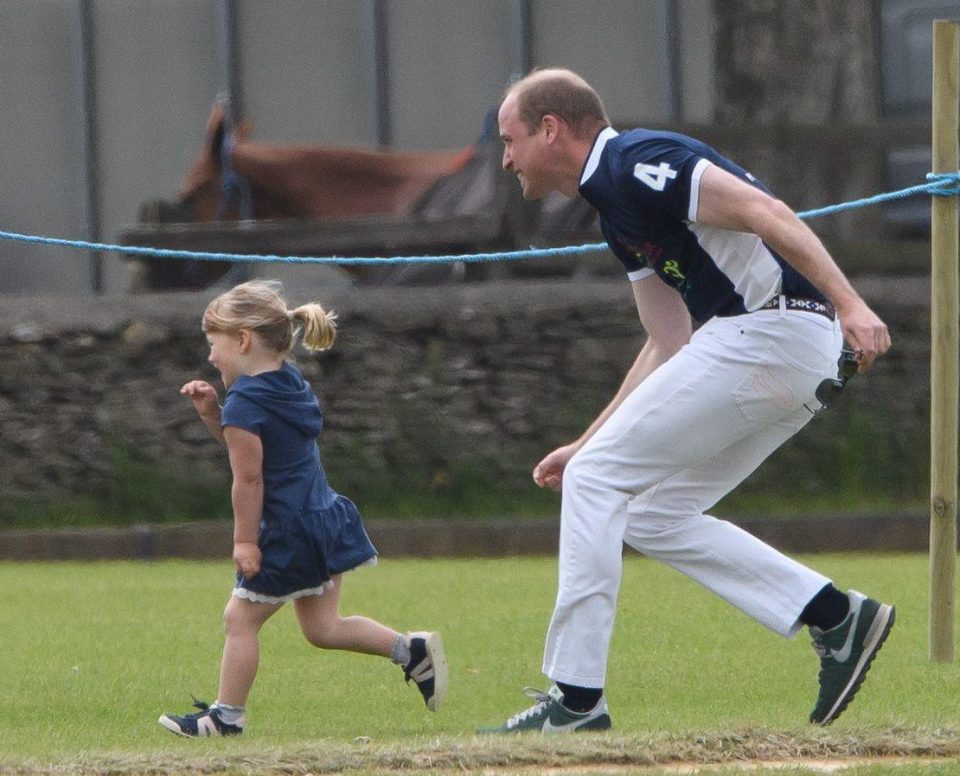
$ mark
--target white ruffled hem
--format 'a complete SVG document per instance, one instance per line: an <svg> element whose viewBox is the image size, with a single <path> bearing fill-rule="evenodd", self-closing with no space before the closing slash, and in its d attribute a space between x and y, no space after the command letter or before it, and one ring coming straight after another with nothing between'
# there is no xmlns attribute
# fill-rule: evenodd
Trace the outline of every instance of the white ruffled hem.
<svg viewBox="0 0 960 776"><path fill-rule="evenodd" d="M286 603L295 599L315 595L322 595L326 589L333 587L333 581L328 581L317 587L300 590L284 596L271 596L259 593L243 588L234 588L232 595L236 597L245 599L255 603L276 604L281 604Z"/></svg>
<svg viewBox="0 0 960 776"><path fill-rule="evenodd" d="M334 584L332 580L328 580L317 587L299 590L284 596L270 596L239 587L234 588L232 595L255 603L276 604L283 604L299 598L316 595L321 595ZM375 556L359 566L371 566L377 564L377 557Z"/></svg>

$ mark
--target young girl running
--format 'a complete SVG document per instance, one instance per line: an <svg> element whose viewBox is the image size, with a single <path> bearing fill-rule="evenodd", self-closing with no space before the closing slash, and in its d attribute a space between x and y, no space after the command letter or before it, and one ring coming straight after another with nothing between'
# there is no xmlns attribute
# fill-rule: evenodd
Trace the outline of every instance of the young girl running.
<svg viewBox="0 0 960 776"><path fill-rule="evenodd" d="M292 601L303 634L313 646L385 656L402 667L407 681L414 680L429 710L438 711L446 692L447 672L440 634L423 632L402 634L363 616L340 617L338 606L343 572L377 560L355 504L329 487L315 440L322 429L322 416L316 397L298 369L285 359L298 334L307 350L316 351L330 349L335 337L335 316L314 302L288 311L279 282L255 281L240 285L214 299L204 313L202 327L210 347L209 361L219 371L227 394L220 408L216 388L199 379L181 387L212 435L226 445L233 475L234 550L238 581L224 612L225 638L217 700L210 706L197 701L200 711L180 716L165 713L158 722L174 733L194 737L239 735L245 728L245 705L259 665L259 629L285 602Z"/></svg>

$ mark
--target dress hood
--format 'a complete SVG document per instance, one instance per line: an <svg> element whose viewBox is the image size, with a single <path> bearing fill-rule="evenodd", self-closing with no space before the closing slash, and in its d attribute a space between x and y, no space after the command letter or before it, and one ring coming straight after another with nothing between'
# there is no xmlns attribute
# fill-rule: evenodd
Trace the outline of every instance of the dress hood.
<svg viewBox="0 0 960 776"><path fill-rule="evenodd" d="M285 361L280 369L251 376L242 376L236 379L229 389L227 394L236 394L254 403L309 438L316 438L321 432L323 423L322 414L317 400L310 386L295 367Z"/></svg>

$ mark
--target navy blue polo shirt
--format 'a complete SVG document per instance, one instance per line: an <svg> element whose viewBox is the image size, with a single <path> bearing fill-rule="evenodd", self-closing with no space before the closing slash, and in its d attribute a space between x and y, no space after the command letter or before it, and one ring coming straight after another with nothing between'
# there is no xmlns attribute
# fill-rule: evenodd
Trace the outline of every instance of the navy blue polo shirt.
<svg viewBox="0 0 960 776"><path fill-rule="evenodd" d="M810 282L754 234L731 231L697 223L700 176L713 164L763 191L767 190L756 178L703 143L678 133L637 129L619 134L609 126L600 132L585 163L578 191L598 211L603 235L633 281L654 273L680 293L694 319L703 322L715 316L737 315L756 310L778 293L825 301L823 296Z"/></svg>

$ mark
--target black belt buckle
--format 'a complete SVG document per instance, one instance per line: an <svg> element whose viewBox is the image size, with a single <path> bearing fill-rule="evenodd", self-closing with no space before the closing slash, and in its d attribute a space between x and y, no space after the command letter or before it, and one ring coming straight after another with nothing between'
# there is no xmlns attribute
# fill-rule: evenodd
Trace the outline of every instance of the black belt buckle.
<svg viewBox="0 0 960 776"><path fill-rule="evenodd" d="M838 360L838 378L826 378L818 386L815 392L816 399L825 407L831 406L840 396L847 382L857 373L859 366L859 361L856 353L852 350L844 348Z"/></svg>

